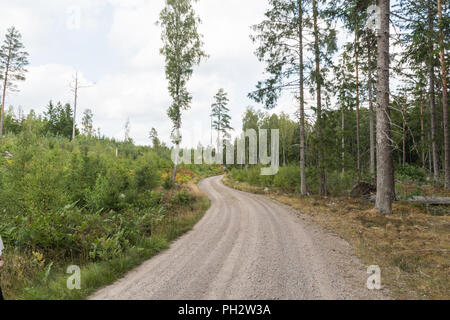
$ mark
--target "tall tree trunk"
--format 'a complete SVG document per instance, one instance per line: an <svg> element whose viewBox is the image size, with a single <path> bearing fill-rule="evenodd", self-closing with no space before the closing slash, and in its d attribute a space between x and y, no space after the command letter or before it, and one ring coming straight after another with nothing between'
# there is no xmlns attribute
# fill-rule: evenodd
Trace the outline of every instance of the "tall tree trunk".
<svg viewBox="0 0 450 320"><path fill-rule="evenodd" d="M428 156L429 168L429 172L432 173L432 161L431 148L428 148ZM431 142L431 136L429 132L428 135L428 142Z"/></svg>
<svg viewBox="0 0 450 320"><path fill-rule="evenodd" d="M369 124L370 140L369 138L370 144L370 172L373 176L375 173L375 128L374 112L373 105L373 78L371 64L372 66L371 48L370 37L367 37L368 59L368 83L369 105Z"/></svg>
<svg viewBox="0 0 450 320"><path fill-rule="evenodd" d="M439 180L439 166L437 149L436 140L436 128L435 105L435 83L433 51L433 46L434 40L432 36L433 32L433 21L434 17L433 10L432 1L428 0L428 20L429 42L430 48L428 65L429 71L429 98L431 122L431 141L433 164L433 168L434 180Z"/></svg>
<svg viewBox="0 0 450 320"><path fill-rule="evenodd" d="M422 168L425 168L426 163L425 162L425 142L424 129L424 125L423 110L424 102L422 98L421 97L420 106L420 117L421 135L421 154Z"/></svg>
<svg viewBox="0 0 450 320"><path fill-rule="evenodd" d="M0 138L3 137L4 117L5 102L6 96L6 90L7 88L9 71L10 63L11 52L11 48L10 47L9 51L6 65L4 78L3 85L2 99L0 117Z"/></svg>
<svg viewBox="0 0 450 320"><path fill-rule="evenodd" d="M345 116L344 107L342 104L341 109L341 125L342 135L341 139L342 157L342 173L345 173L345 133L344 135L345 129Z"/></svg>
<svg viewBox="0 0 450 320"><path fill-rule="evenodd" d="M360 109L359 102L360 104L359 89L359 64L358 41L358 37L357 33L358 31L356 28L355 33L354 47L355 53L355 63L356 97L356 129L357 151L357 167L358 183L362 182L361 181L361 164L360 143Z"/></svg>
<svg viewBox="0 0 450 320"><path fill-rule="evenodd" d="M176 145L175 147L177 151L175 159L176 159L175 163L174 164L172 175L172 183L175 184L176 182L177 169L178 165L179 157L179 150L180 144L179 137L176 137ZM175 130L177 136L178 134L179 136L179 130L181 127L181 123L180 119L181 115L179 115L179 118L177 122Z"/></svg>
<svg viewBox="0 0 450 320"><path fill-rule="evenodd" d="M406 164L406 121L405 117L406 109L406 100L404 105L403 103L402 114L402 120L403 118L402 125L402 166L405 166Z"/></svg>
<svg viewBox="0 0 450 320"><path fill-rule="evenodd" d="M439 31L440 49L441 74L442 78L442 89L443 111L444 140L444 155L445 153L444 162L445 184L445 189L450 190L450 154L449 129L448 109L447 86L447 74L445 62L444 43L444 39L442 11L442 5L441 0L437 0L438 6Z"/></svg>
<svg viewBox="0 0 450 320"><path fill-rule="evenodd" d="M219 106L218 120L217 133L217 145L216 154L220 153L219 152L220 142L220 131L221 115L221 111Z"/></svg>
<svg viewBox="0 0 450 320"><path fill-rule="evenodd" d="M3 83L3 89L2 98L1 109L0 128L0 138L3 137L4 118L5 99L6 91L7 80L7 76L5 76ZM6 73L7 75L7 72Z"/></svg>
<svg viewBox="0 0 450 320"><path fill-rule="evenodd" d="M72 137L72 141L76 140L75 139L76 118L77 107L78 91L78 76L77 73L75 79L74 98L74 109L73 120Z"/></svg>
<svg viewBox="0 0 450 320"><path fill-rule="evenodd" d="M303 14L302 1L298 0L299 14L299 78L299 82L300 116L300 175L301 185L300 189L302 197L307 195L306 175L305 154L305 122L304 99L304 73L303 50Z"/></svg>
<svg viewBox="0 0 450 320"><path fill-rule="evenodd" d="M389 39L390 33L389 29L390 7L390 0L379 0L380 14L380 29L377 34L378 46L377 69L378 73L377 88L377 182L377 191L375 209L382 214L391 214L395 190L394 187L394 169L392 155L391 126L390 121L389 98L390 94L389 89Z"/></svg>
<svg viewBox="0 0 450 320"><path fill-rule="evenodd" d="M317 109L317 135L319 143L318 144L318 166L320 174L320 195L324 197L327 193L326 186L326 176L325 171L323 165L323 152L322 147L320 142L322 137L321 127L322 123L321 92L321 88L322 80L320 72L320 57L319 44L318 19L318 13L317 2L316 0L312 0L313 14L314 36L315 65L316 81L316 87Z"/></svg>

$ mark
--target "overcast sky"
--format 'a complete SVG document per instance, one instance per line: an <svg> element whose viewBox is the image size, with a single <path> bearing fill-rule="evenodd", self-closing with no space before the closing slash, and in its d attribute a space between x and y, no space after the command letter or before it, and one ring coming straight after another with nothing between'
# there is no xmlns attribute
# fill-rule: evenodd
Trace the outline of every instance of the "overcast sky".
<svg viewBox="0 0 450 320"><path fill-rule="evenodd" d="M148 132L155 126L163 141L170 142L171 124L167 118L166 111L170 103L164 71L164 58L158 53L161 46L160 29L155 23L164 4L164 0L78 0L74 1L62 0L16 0L2 2L0 13L0 32L5 33L7 28L13 25L22 33L23 41L31 57L27 80L19 85L20 92L7 94L7 105L20 106L26 113L32 108L41 114L50 100L73 103L73 98L69 86L74 73L78 71L82 84L93 86L80 90L77 118L77 123L81 122L82 112L88 107L94 112L94 126L107 136L123 139L125 121L130 118L131 125L131 136L137 144L149 144ZM211 57L195 70L189 88L193 95L192 109L183 114L183 134L185 146L196 146L199 140L206 145L210 139L210 128L209 111L213 96L222 86L229 94L233 127L240 131L242 114L247 106L262 107L247 98L247 93L253 90L257 81L263 79L264 65L260 63L254 55L255 48L249 38L250 26L261 21L269 2L264 0L203 0L194 6L202 21L200 31L204 36L205 50ZM285 111L293 117L297 107L291 95L284 95L275 111Z"/></svg>

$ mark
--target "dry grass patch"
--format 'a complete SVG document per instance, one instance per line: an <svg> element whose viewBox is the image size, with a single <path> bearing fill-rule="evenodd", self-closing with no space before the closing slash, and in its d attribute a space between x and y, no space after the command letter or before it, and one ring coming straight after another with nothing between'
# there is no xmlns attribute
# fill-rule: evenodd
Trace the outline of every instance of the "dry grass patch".
<svg viewBox="0 0 450 320"><path fill-rule="evenodd" d="M396 202L393 208L394 214L390 216L382 216L375 212L372 204L365 201L348 197L328 198L311 197L307 198L301 198L297 195L268 192L267 196L282 203L289 205L294 208L313 217L318 224L336 233L350 243L356 250L358 256L365 265L380 265L382 272L382 281L389 289L392 296L398 299L450 299L450 219L448 207L431 207L403 202ZM242 191L262 193L263 189L236 182L226 178L223 183Z"/></svg>

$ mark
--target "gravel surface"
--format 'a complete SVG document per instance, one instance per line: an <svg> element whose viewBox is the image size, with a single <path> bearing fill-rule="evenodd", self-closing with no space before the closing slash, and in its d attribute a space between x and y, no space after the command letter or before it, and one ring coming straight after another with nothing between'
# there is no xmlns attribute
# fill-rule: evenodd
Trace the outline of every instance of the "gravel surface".
<svg viewBox="0 0 450 320"><path fill-rule="evenodd" d="M167 300L176 299L315 299L388 299L386 291L371 291L366 288L367 268L354 256L352 247L345 241L315 224L310 217L260 195L251 194L228 188L221 183L221 177L212 177L202 181L199 186L211 199L211 207L200 222L189 232L173 243L170 248L142 264L112 285L101 289L90 298L95 300L110 299L163 299Z"/></svg>

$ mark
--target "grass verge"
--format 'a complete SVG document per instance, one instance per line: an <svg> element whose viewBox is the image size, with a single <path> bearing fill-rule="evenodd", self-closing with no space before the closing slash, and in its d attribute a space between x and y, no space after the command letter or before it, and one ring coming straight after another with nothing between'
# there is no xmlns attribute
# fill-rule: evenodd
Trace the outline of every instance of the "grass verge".
<svg viewBox="0 0 450 320"><path fill-rule="evenodd" d="M139 245L131 248L119 257L108 261L95 262L81 265L81 290L67 290L67 279L71 276L66 273L66 268L71 265L77 265L77 261L64 261L55 266L51 264L34 275L33 280L23 281L29 285L25 287L13 286L14 289L8 292L7 299L41 300L80 300L86 298L100 288L110 284L122 277L130 270L156 254L169 247L170 243L189 230L201 219L210 205L209 199L198 190L196 190L194 203L190 206L180 208L165 221L159 224L152 236L144 239ZM24 262L30 261L29 257L24 257L23 254L13 253L4 256L9 265L9 267L2 276L2 285L8 285L8 276L15 279L21 279L21 275L15 274L7 274L7 270L11 272L22 272L26 273L27 269L36 270L36 266L23 266ZM197 187L193 185L189 188L193 190Z"/></svg>
<svg viewBox="0 0 450 320"><path fill-rule="evenodd" d="M382 273L382 283L387 286L392 297L398 299L450 299L450 236L450 219L448 207L435 208L403 202L395 202L393 208L394 214L390 216L382 216L376 213L372 204L362 200L345 197L321 198L317 197L301 198L298 194L288 193L282 193L272 190L265 193L264 188L250 185L246 183L233 181L229 177L225 177L223 181L225 185L243 191L263 194L313 217L316 223L337 234L351 244L355 249L357 255L365 265L379 265Z"/></svg>

